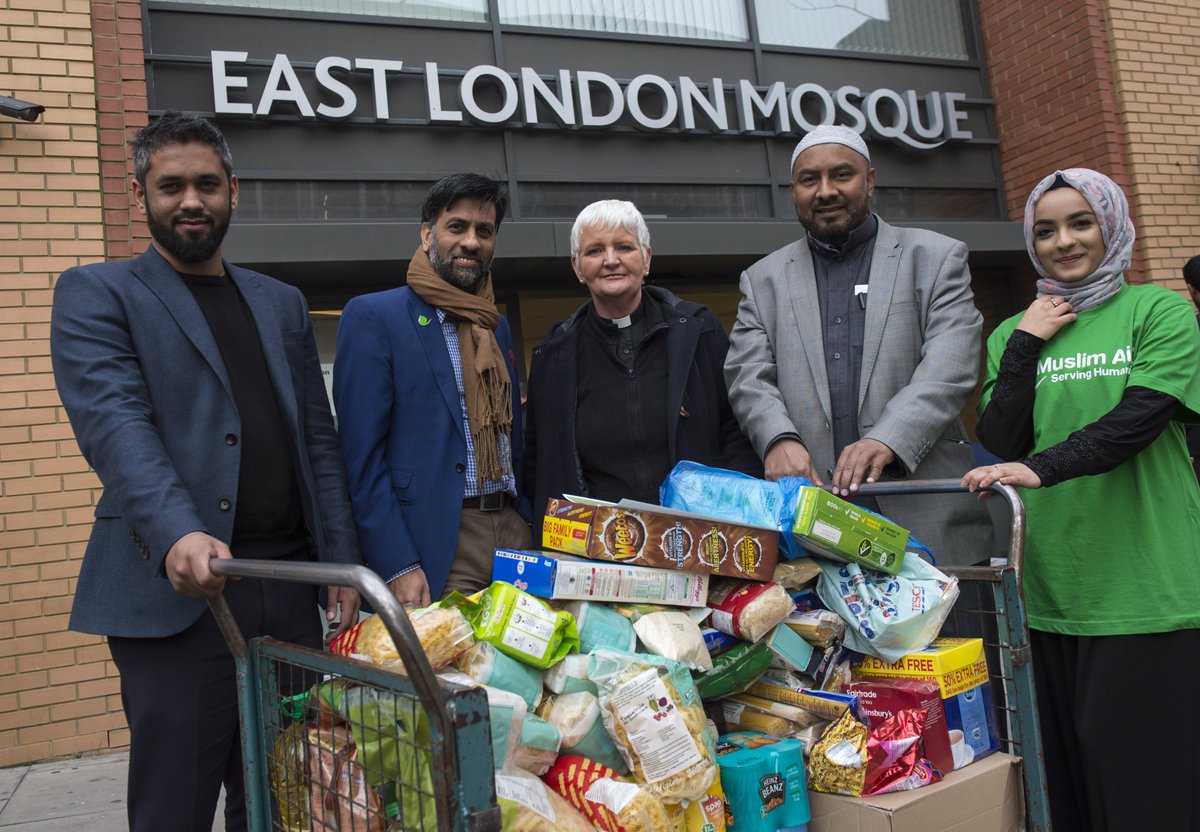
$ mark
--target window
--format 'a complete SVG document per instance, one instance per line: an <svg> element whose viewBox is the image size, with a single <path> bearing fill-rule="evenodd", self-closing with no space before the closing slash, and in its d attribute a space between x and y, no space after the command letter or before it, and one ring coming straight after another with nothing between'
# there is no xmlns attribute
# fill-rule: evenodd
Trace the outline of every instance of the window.
<svg viewBox="0 0 1200 832"><path fill-rule="evenodd" d="M749 39L744 0L498 0L500 23L507 24L595 32L744 42Z"/></svg>
<svg viewBox="0 0 1200 832"><path fill-rule="evenodd" d="M254 9L277 9L293 11L388 17L445 21L486 23L488 19L487 0L180 0L200 5L227 6Z"/></svg>
<svg viewBox="0 0 1200 832"><path fill-rule="evenodd" d="M716 218L762 219L771 217L771 190L769 186L715 185L686 185L627 183L596 184L586 183L543 183L525 182L518 187L522 219L574 219L584 206L601 199L624 199L634 202L646 219Z"/></svg>
<svg viewBox="0 0 1200 832"><path fill-rule="evenodd" d="M889 55L968 61L969 56L960 0L754 0L760 40L763 44Z"/></svg>

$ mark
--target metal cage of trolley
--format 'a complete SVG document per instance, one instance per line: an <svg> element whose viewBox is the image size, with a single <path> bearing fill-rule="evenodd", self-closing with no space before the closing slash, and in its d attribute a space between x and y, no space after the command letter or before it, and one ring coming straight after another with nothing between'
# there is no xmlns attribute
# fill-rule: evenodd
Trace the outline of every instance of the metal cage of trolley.
<svg viewBox="0 0 1200 832"><path fill-rule="evenodd" d="M1040 727L1038 721L1030 642L1021 582L1024 552L1025 511L1019 495L1011 486L992 485L993 499L1004 498L1010 511L1007 560L999 566L939 567L960 579L960 595L943 629L961 636L982 637L988 661L1001 744L1000 750L1020 758L1025 808L1025 832L1050 832L1051 828ZM865 484L858 489L861 495L900 495L926 493L960 495L967 491L955 480L912 481Z"/></svg>
<svg viewBox="0 0 1200 832"><path fill-rule="evenodd" d="M220 575L355 587L382 618L407 671L399 674L375 665L266 638L244 641L222 597L210 605L236 659L248 814L250 832L393 832L397 830L487 832L500 829L500 812L496 803L488 705L485 691L439 681L432 671L408 618L385 584L367 567L236 560L213 561L213 571ZM1050 832L1050 824L1028 632L1020 581L1024 544L1024 507L1012 487L996 485L992 488L1010 507L1009 556L1004 565L945 568L960 579L961 595L946 625L959 634L983 637L987 650L1002 750L1020 758L1027 832ZM965 490L952 480L865 484L860 494L959 494Z"/></svg>
<svg viewBox="0 0 1200 832"><path fill-rule="evenodd" d="M392 832L399 830L459 832L493 832L500 829L500 810L496 804L487 697L484 690L439 681L429 664L407 615L380 578L365 566L224 559L211 561L214 574L356 588L385 624L404 666L398 672L362 661L266 638L244 640L223 596L209 603L236 662L248 825L250 832Z"/></svg>

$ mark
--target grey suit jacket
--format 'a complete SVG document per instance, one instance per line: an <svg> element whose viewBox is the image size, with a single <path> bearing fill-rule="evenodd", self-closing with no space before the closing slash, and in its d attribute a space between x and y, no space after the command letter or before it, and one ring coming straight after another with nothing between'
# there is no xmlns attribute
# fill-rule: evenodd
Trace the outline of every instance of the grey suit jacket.
<svg viewBox="0 0 1200 832"><path fill-rule="evenodd" d="M183 631L203 613L206 602L176 593L163 575L163 560L172 544L186 533L200 530L229 543L236 509L241 426L221 356L203 313L174 269L153 248L135 260L97 264L69 269L55 287L51 329L51 353L57 387L82 452L104 485L77 585L70 626L81 632L134 637L162 637ZM307 527L320 560L361 564L342 462L305 302L298 289L226 263L225 267L251 310L293 452Z"/></svg>
<svg viewBox="0 0 1200 832"><path fill-rule="evenodd" d="M860 380L858 424L860 436L879 440L892 449L908 475L918 479L959 477L974 465L960 413L976 383L980 358L982 317L974 305L965 244L923 229L900 229L880 220L871 265ZM804 238L763 258L741 274L742 297L725 367L732 408L760 456L777 436L799 433L822 480L835 463L821 319L811 252ZM882 512L908 529L932 550L942 565L974 563L992 554L985 549L990 536L986 514L971 497L925 495L878 498Z"/></svg>

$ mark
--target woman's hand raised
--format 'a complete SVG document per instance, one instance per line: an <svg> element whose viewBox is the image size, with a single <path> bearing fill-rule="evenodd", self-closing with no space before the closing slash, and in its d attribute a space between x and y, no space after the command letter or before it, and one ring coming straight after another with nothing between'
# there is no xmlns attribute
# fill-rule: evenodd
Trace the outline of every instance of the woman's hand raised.
<svg viewBox="0 0 1200 832"><path fill-rule="evenodd" d="M1030 305L1018 324L1016 328L1048 341L1064 326L1077 319L1077 314L1073 312L1070 302L1062 298L1046 296L1037 299Z"/></svg>

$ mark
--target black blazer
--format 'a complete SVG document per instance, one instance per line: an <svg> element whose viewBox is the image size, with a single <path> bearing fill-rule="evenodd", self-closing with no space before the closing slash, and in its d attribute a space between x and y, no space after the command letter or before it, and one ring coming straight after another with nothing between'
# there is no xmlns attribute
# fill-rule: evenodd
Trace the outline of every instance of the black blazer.
<svg viewBox="0 0 1200 832"><path fill-rule="evenodd" d="M178 274L153 247L137 259L77 267L64 272L55 287L51 328L51 354L57 387L82 452L104 487L78 581L70 622L71 630L115 636L160 637L181 632L199 618L207 602L175 592L161 570L170 545L190 531L202 531L228 543L231 537L237 497L240 421L217 345L200 308ZM227 263L225 269L239 289L255 321L296 464L306 524L321 561L361 564L342 460L304 298L297 288Z"/></svg>

